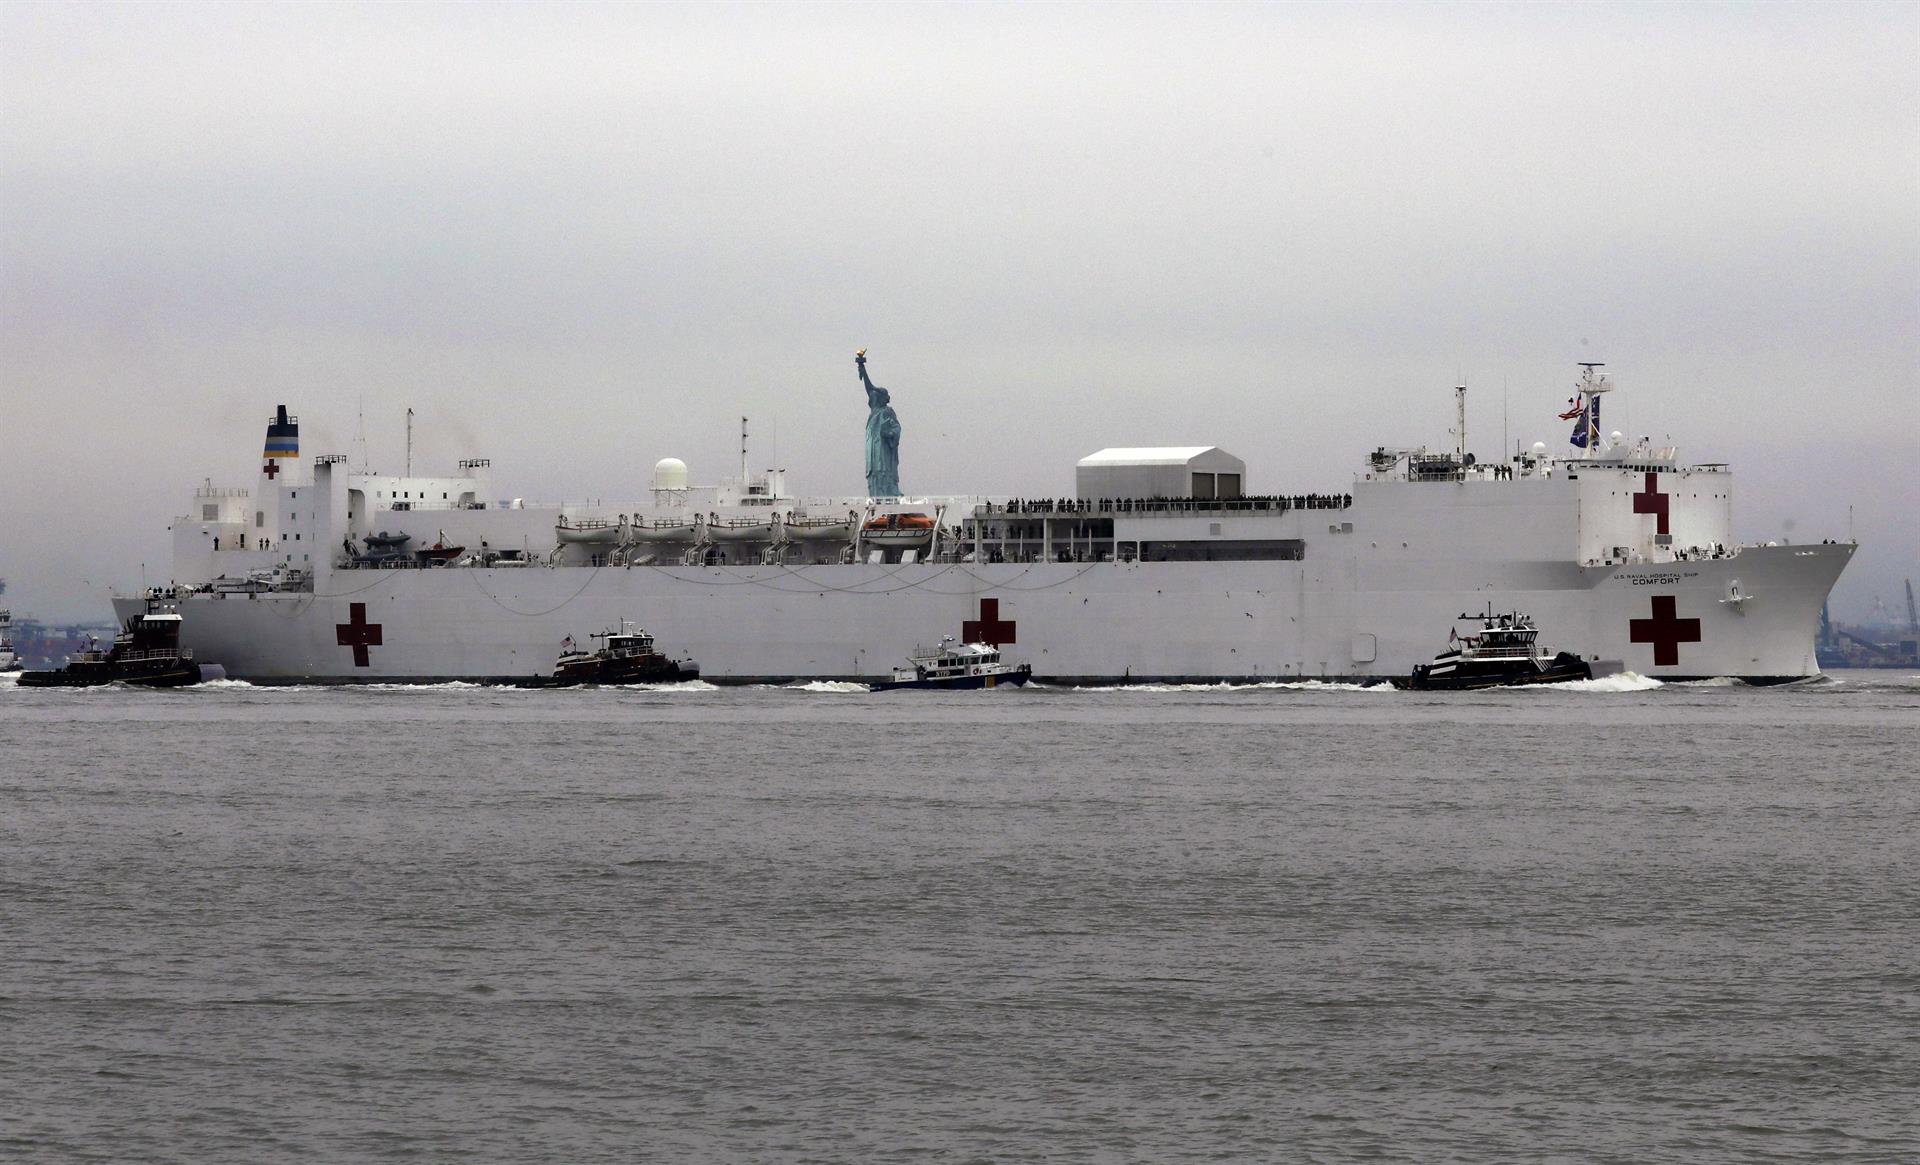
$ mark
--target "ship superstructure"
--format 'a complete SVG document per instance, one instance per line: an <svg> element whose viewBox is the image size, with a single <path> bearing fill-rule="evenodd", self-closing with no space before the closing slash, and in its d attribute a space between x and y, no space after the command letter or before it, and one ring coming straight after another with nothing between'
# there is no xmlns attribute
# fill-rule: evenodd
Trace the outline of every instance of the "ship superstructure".
<svg viewBox="0 0 1920 1165"><path fill-rule="evenodd" d="M538 504L498 495L488 459L464 459L445 477L354 473L337 454L300 461L297 419L278 409L254 491L201 488L174 529L174 585L187 643L253 681L513 680L551 673L554 643L632 618L698 660L707 680L876 679L930 629L1019 652L1037 679L1076 683L1389 677L1431 658L1433 628L1483 604L1528 611L1546 637L1587 662L1663 678L1737 676L1764 682L1812 675L1820 606L1854 549L1851 544L1737 545L1732 534L1732 475L1724 464L1683 464L1674 448L1599 434L1599 402L1611 387L1593 365L1577 387L1578 450L1553 456L1540 444L1489 463L1467 453L1463 426L1451 450L1374 448L1351 479L1323 492L1252 493L1245 462L1215 446L1107 449L1080 461L1074 496L799 497L775 470L708 487L689 486L685 464L664 458L643 495L618 504Z"/></svg>

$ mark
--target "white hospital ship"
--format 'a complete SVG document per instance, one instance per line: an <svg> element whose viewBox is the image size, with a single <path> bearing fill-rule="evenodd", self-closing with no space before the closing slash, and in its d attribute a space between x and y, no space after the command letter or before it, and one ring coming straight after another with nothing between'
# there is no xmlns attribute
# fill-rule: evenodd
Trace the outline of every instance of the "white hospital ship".
<svg viewBox="0 0 1920 1165"><path fill-rule="evenodd" d="M301 460L297 422L282 405L270 422L261 475L252 489L201 487L174 526L173 586L115 600L123 619L157 597L184 616L183 644L240 678L261 682L512 680L551 675L561 645L634 620L673 658L695 660L713 682L884 678L909 646L945 635L998 647L1042 681L1081 683L1387 679L1429 660L1460 610L1526 610L1546 637L1594 666L1666 679L1729 676L1769 683L1816 674L1814 643L1822 603L1856 548L1851 543L1737 545L1732 534L1732 475L1724 464L1682 464L1674 449L1602 435L1596 421L1609 381L1588 365L1571 410L1581 448L1553 456L1540 444L1497 463L1477 462L1464 448L1464 409L1453 449L1373 449L1349 481L1326 493L1251 493L1245 463L1217 447L1105 449L1079 462L1075 497L795 497L777 470L712 487L690 487L684 463L662 459L643 495L616 505L537 505L499 497L488 460L465 460L448 476L393 476L351 471L338 454Z"/></svg>

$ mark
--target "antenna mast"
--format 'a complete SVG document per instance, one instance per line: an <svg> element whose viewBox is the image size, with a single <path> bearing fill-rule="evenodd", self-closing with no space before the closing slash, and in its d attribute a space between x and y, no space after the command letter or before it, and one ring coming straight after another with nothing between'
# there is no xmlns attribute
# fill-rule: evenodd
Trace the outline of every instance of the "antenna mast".
<svg viewBox="0 0 1920 1165"><path fill-rule="evenodd" d="M1462 382L1455 388L1456 398L1457 420L1456 436L1457 440L1457 451L1461 464L1465 465L1466 443L1466 398L1467 388L1462 377Z"/></svg>
<svg viewBox="0 0 1920 1165"><path fill-rule="evenodd" d="M406 476L411 477L411 453L413 441L413 426L414 410L409 406L406 415Z"/></svg>
<svg viewBox="0 0 1920 1165"><path fill-rule="evenodd" d="M743 492L747 489L749 477L748 458L748 418L744 415L741 419L740 442L740 461L741 469L740 476L741 488Z"/></svg>
<svg viewBox="0 0 1920 1165"><path fill-rule="evenodd" d="M1502 458L1510 457L1508 451L1513 447L1510 438L1509 413L1508 407L1509 391L1508 377L1503 377L1502 419L1503 425Z"/></svg>

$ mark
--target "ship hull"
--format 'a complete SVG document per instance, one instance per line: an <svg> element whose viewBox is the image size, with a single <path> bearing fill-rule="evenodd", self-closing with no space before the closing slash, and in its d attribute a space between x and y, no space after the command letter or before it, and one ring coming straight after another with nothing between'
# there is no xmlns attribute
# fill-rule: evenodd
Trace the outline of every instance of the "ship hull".
<svg viewBox="0 0 1920 1165"><path fill-rule="evenodd" d="M869 686L875 691L918 690L975 690L1023 686L1032 675L1029 669L1022 667L1009 670L984 674L960 675L932 678L876 681Z"/></svg>
<svg viewBox="0 0 1920 1165"><path fill-rule="evenodd" d="M1724 559L1589 567L1560 561L1425 562L1389 569L1339 557L1305 561L745 566L657 566L328 572L311 593L193 594L180 599L184 645L225 663L231 676L257 682L356 682L515 681L550 675L560 642L623 619L643 621L666 653L701 659L703 678L720 683L887 677L907 646L941 633L995 642L1049 683L1248 682L1296 679L1386 680L1432 659L1432 629L1487 603L1532 612L1544 636L1589 661L1666 680L1730 676L1762 683L1818 675L1814 649L1820 606L1854 548L1837 545L1749 547ZM123 618L138 601L120 600Z"/></svg>

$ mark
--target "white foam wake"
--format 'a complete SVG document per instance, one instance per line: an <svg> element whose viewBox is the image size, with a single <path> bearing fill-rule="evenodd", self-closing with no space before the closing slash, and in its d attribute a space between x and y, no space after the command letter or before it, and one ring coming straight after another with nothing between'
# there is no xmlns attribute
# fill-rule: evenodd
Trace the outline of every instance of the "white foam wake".
<svg viewBox="0 0 1920 1165"><path fill-rule="evenodd" d="M1392 685L1385 682L1368 685L1314 680L1290 681L1191 683L1172 684L1157 683L1084 686L1044 684L1039 686L1054 690L1066 689L1090 693L1195 693L1226 694L1277 690L1331 692L1361 692L1376 693L1393 691Z"/></svg>
<svg viewBox="0 0 1920 1165"><path fill-rule="evenodd" d="M1606 692L1610 693L1646 691L1667 686L1661 681L1629 671L1622 672L1595 679L1570 681L1561 683L1530 685L1524 686L1524 690L1548 692Z"/></svg>

